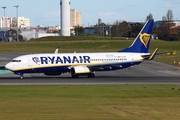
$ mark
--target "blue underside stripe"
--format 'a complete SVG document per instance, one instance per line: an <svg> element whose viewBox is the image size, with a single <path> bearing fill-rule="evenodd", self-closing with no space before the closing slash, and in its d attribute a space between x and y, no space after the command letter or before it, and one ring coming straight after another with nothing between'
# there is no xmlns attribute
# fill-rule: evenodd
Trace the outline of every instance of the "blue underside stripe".
<svg viewBox="0 0 180 120"><path fill-rule="evenodd" d="M69 66L58 66L60 67L55 67L41 68L29 69L16 71L12 71L16 74L17 74L21 75L25 73L39 73L54 72L69 72ZM108 71L121 69L126 68L131 66L140 64L142 62L137 62L133 63L125 63L118 66L107 66L109 67L105 66L100 67L104 69L98 69L99 67L92 69L95 71Z"/></svg>

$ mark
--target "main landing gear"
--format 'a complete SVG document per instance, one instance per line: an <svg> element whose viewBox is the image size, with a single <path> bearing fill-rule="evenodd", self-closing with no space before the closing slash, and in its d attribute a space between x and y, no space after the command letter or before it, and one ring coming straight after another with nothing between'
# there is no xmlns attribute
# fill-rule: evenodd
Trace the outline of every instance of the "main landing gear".
<svg viewBox="0 0 180 120"><path fill-rule="evenodd" d="M71 77L74 78L78 78L80 76L86 76L87 75L88 78L94 78L95 77L95 73L93 72L92 72L88 74L73 74L71 72Z"/></svg>
<svg viewBox="0 0 180 120"><path fill-rule="evenodd" d="M88 78L94 78L95 77L95 73L89 73L88 76Z"/></svg>
<svg viewBox="0 0 180 120"><path fill-rule="evenodd" d="M21 74L20 79L24 79L24 76L22 75Z"/></svg>

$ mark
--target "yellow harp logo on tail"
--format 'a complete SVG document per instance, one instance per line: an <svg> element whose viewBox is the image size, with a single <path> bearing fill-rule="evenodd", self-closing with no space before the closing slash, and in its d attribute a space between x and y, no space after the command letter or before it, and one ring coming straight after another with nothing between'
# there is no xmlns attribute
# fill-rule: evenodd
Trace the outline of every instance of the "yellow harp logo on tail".
<svg viewBox="0 0 180 120"><path fill-rule="evenodd" d="M147 45L150 39L151 35L152 34L142 33L144 34L141 33L139 37L140 37L140 41L142 42L145 47L147 47Z"/></svg>

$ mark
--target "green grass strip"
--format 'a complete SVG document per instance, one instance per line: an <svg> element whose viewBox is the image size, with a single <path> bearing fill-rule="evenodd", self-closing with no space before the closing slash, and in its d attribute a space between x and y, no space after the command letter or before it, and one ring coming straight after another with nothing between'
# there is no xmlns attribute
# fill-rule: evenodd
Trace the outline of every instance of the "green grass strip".
<svg viewBox="0 0 180 120"><path fill-rule="evenodd" d="M31 86L0 86L0 119L4 119L9 120L13 119L24 120L24 119L29 120L35 119L42 120L50 120L63 119L67 120L71 119L76 120L93 120L91 119L100 120L151 120L163 120L161 119L168 120L176 120L180 118L180 85L75 85L49 85L45 86L33 85Z"/></svg>

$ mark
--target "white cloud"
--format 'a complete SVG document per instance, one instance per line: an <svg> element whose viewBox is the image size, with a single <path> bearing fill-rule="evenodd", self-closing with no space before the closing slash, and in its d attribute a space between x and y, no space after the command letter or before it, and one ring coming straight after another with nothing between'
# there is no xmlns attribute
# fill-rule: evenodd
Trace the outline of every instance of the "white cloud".
<svg viewBox="0 0 180 120"><path fill-rule="evenodd" d="M126 20L127 18L127 17L118 13L112 12L100 12L99 15L100 18L109 19L113 19L114 21L117 20Z"/></svg>
<svg viewBox="0 0 180 120"><path fill-rule="evenodd" d="M175 5L170 3L166 3L165 2L164 7L169 8L171 8Z"/></svg>
<svg viewBox="0 0 180 120"><path fill-rule="evenodd" d="M99 15L101 17L107 17L110 18L108 17L112 18L116 18L121 16L113 12L100 12Z"/></svg>
<svg viewBox="0 0 180 120"><path fill-rule="evenodd" d="M159 3L159 6L163 5L162 6L168 9L176 7L179 7L180 3L180 1L178 0L176 0L172 1L174 0L168 1L170 0L166 0L164 1ZM162 3L163 4L161 4L161 3Z"/></svg>

